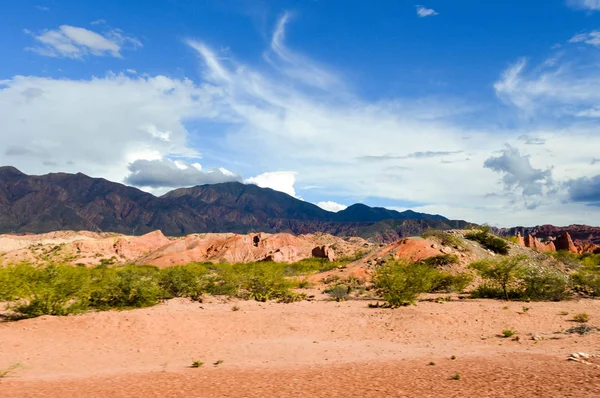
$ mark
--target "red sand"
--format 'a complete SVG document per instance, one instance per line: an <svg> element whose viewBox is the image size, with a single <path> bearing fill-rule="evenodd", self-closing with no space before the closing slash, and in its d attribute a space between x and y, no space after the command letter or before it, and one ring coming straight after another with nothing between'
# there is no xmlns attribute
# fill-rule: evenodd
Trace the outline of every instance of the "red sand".
<svg viewBox="0 0 600 398"><path fill-rule="evenodd" d="M570 352L600 353L600 334L581 336L554 333L578 325L568 320L577 312L590 313L590 326L600 325L600 301L586 300L555 303L510 303L488 300L459 300L445 303L421 302L416 306L397 309L367 309L365 300L340 303L320 301L286 304L228 301L213 298L211 303L194 303L182 300L173 300L152 308L131 311L94 313L67 317L47 317L0 324L0 369L21 361L25 365L0 381L0 397L224 397L307 396L332 397L345 396L368 397L404 396L411 397L499 397L503 396L582 397L600 397L600 367L567 361ZM501 330L515 328L520 341L498 337ZM195 359L205 363L201 369L188 368ZM531 341L530 334L542 335L543 341ZM449 379L458 372L462 380ZM240 307L239 311L230 310L234 304ZM523 313L523 304L531 309ZM214 366L216 360L223 360L222 364ZM567 310L569 315L558 315Z"/></svg>

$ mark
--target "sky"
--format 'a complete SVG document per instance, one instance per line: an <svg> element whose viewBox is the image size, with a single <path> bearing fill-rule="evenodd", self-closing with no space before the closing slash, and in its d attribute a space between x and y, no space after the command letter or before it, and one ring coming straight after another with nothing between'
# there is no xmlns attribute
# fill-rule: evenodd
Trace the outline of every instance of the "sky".
<svg viewBox="0 0 600 398"><path fill-rule="evenodd" d="M417 0L362 1L346 0L155 0L51 1L7 0L0 16L0 165L10 165L34 176L54 172L81 173L131 185L159 196L175 188L236 180L278 190L336 212L356 202L403 211L407 209L497 226L600 224L600 0Z"/></svg>

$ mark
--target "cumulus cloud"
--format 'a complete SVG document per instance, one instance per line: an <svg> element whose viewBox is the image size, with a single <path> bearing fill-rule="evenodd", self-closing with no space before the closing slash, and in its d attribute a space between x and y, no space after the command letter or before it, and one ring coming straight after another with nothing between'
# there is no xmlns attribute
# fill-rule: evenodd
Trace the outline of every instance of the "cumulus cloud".
<svg viewBox="0 0 600 398"><path fill-rule="evenodd" d="M296 193L294 187L296 177L298 173L290 171L279 171L275 172L267 172L254 177L251 177L243 181L248 184L254 184L262 188L269 188L286 193L291 196L296 197Z"/></svg>
<svg viewBox="0 0 600 398"><path fill-rule="evenodd" d="M595 206L600 206L600 175L596 175L592 177L584 177L571 180L566 183L570 200L577 202L583 202Z"/></svg>
<svg viewBox="0 0 600 398"><path fill-rule="evenodd" d="M425 17L439 15L439 13L432 9L428 8L425 7L421 5L417 5L416 8L416 12L418 16L422 18Z"/></svg>
<svg viewBox="0 0 600 398"><path fill-rule="evenodd" d="M241 181L242 177L222 168L217 168L206 171L202 170L201 164L196 163L190 164L180 161L175 161L168 159L161 159L159 160L137 160L129 165L130 174L125 178L125 182L129 184L141 187L160 188L166 188L189 187L198 185L237 181Z"/></svg>
<svg viewBox="0 0 600 398"><path fill-rule="evenodd" d="M522 189L523 196L542 195L544 187L552 185L551 169L544 170L535 168L531 165L529 157L521 154L517 148L507 145L500 156L492 157L488 158L484 163L484 167L496 172L503 174L502 181L506 190L512 190L516 188Z"/></svg>
<svg viewBox="0 0 600 398"><path fill-rule="evenodd" d="M112 29L103 34L98 33L84 28L67 25L62 25L58 29L52 30L45 30L37 34L25 29L25 32L33 37L39 44L32 47L27 47L26 49L45 56L79 59L89 55L100 56L110 56L120 58L122 57L121 52L123 48L133 49L144 46L139 40L133 37L125 35L121 29Z"/></svg>
<svg viewBox="0 0 600 398"><path fill-rule="evenodd" d="M572 7L578 9L588 10L592 11L596 11L600 10L600 0L567 0L567 4Z"/></svg>
<svg viewBox="0 0 600 398"><path fill-rule="evenodd" d="M346 209L347 207L348 206L332 201L322 201L317 203L317 207L318 206L323 209L332 212L338 212Z"/></svg>
<svg viewBox="0 0 600 398"><path fill-rule="evenodd" d="M170 157L199 157L199 152L188 145L188 132L183 122L191 119L214 118L218 92L212 91L210 87L200 87L188 80L172 79L164 76L148 77L134 77L112 74L105 77L86 80L72 80L22 76L0 82L0 138L4 150L0 151L0 163L13 165L30 174L42 174L49 171L81 172L93 176L101 176L114 181L122 181L129 172L129 164L141 159L158 160ZM49 168L43 166L42 162L54 162L60 166Z"/></svg>

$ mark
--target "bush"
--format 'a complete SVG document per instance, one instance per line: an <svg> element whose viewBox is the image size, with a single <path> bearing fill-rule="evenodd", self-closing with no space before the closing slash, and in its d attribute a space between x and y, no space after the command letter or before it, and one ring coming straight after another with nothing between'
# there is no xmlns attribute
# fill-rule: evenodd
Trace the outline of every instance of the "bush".
<svg viewBox="0 0 600 398"><path fill-rule="evenodd" d="M585 323L589 321L589 315L586 313L579 313L573 316L573 320L574 322Z"/></svg>
<svg viewBox="0 0 600 398"><path fill-rule="evenodd" d="M395 307L407 305L413 303L421 293L427 293L437 291L459 291L464 289L471 281L471 276L466 274L452 275L448 273L437 270L426 265L419 263L412 264L399 261L401 262L389 262L385 264L376 271L373 281L375 290L390 306Z"/></svg>
<svg viewBox="0 0 600 398"><path fill-rule="evenodd" d="M412 265L405 262L388 262L382 266L376 271L373 282L376 291L390 306L395 307L403 306L411 304L416 300L419 294L431 291L437 282L437 272L429 267L419 264Z"/></svg>
<svg viewBox="0 0 600 398"><path fill-rule="evenodd" d="M507 255L509 252L509 245L505 240L484 231L477 231L475 232L471 232L465 235L465 238L475 241L479 243L485 248L490 250L495 253L503 255Z"/></svg>
<svg viewBox="0 0 600 398"><path fill-rule="evenodd" d="M339 302L348 299L350 290L349 286L348 286L344 284L339 284L334 286L328 287L325 291L325 293L329 294L334 300Z"/></svg>
<svg viewBox="0 0 600 398"><path fill-rule="evenodd" d="M164 293L158 282L158 276L159 272L158 268L149 266L142 266L128 265L121 267L110 268L103 266L99 266L93 269L91 273L92 283L92 290L90 296L90 305L95 308L101 309L120 308L137 308L155 305L164 297Z"/></svg>
<svg viewBox="0 0 600 398"><path fill-rule="evenodd" d="M2 271L7 272L10 283L14 283L13 289L2 294L17 302L8 308L16 312L18 316L27 317L35 317L45 315L66 315L85 311L88 307L88 299L90 284L89 274L83 269L79 268L55 266L53 265L43 268L23 264L13 267L6 268Z"/></svg>
<svg viewBox="0 0 600 398"><path fill-rule="evenodd" d="M483 283L472 292L473 297L488 298L518 299L525 300L540 300L559 301L568 297L569 291L569 280L567 276L554 269L546 267L530 267L526 265L527 256L516 256L507 258L485 260L473 263L469 266L477 270L478 274L484 279Z"/></svg>
<svg viewBox="0 0 600 398"><path fill-rule="evenodd" d="M572 279L576 290L580 291L593 296L600 296L600 273L597 267L582 267L579 271L572 275Z"/></svg>
<svg viewBox="0 0 600 398"><path fill-rule="evenodd" d="M191 264L184 266L175 266L162 269L159 274L158 284L163 291L165 298L182 297L194 300L199 300L206 289L206 278L208 271L205 266L198 264Z"/></svg>
<svg viewBox="0 0 600 398"><path fill-rule="evenodd" d="M434 268L438 268L445 267L451 265L458 264L459 260L457 256L452 254L442 254L444 255L439 255L427 258L419 261L420 264L426 265Z"/></svg>
<svg viewBox="0 0 600 398"><path fill-rule="evenodd" d="M523 256L517 256L497 260L493 259L479 261L471 264L470 267L476 270L480 276L485 280L473 293L475 297L498 298L505 298L507 301L512 296L522 297L522 287L520 281L526 269L524 263L527 258Z"/></svg>
<svg viewBox="0 0 600 398"><path fill-rule="evenodd" d="M502 331L502 335L504 338L508 338L511 337L517 333L516 330L512 329L506 329Z"/></svg>
<svg viewBox="0 0 600 398"><path fill-rule="evenodd" d="M524 298L531 300L559 301L567 298L569 294L568 277L556 270L547 267L541 268L532 268L526 270L522 278L524 286Z"/></svg>

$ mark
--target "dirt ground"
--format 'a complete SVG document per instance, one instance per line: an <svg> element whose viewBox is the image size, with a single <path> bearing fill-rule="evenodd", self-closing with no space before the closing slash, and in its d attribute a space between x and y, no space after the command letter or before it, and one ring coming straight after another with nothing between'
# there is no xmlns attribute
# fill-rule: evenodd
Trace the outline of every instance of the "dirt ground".
<svg viewBox="0 0 600 398"><path fill-rule="evenodd" d="M600 300L577 300L555 303L509 303L491 300L460 300L455 297L452 302L423 301L413 306L393 310L367 308L367 301L330 302L318 301L287 304L248 302L212 298L209 302L197 303L176 299L152 308L117 312L102 312L66 317L46 317L0 324L0 370L19 362L23 365L0 380L0 397L348 397L600 397L600 360L593 358L587 364L567 360L571 352L600 353L600 334L577 335L562 332L578 324L570 320L576 313L585 312L590 315L589 326L600 326ZM499 336L504 329L515 329L518 339ZM193 361L205 362L201 368L190 368Z"/></svg>

